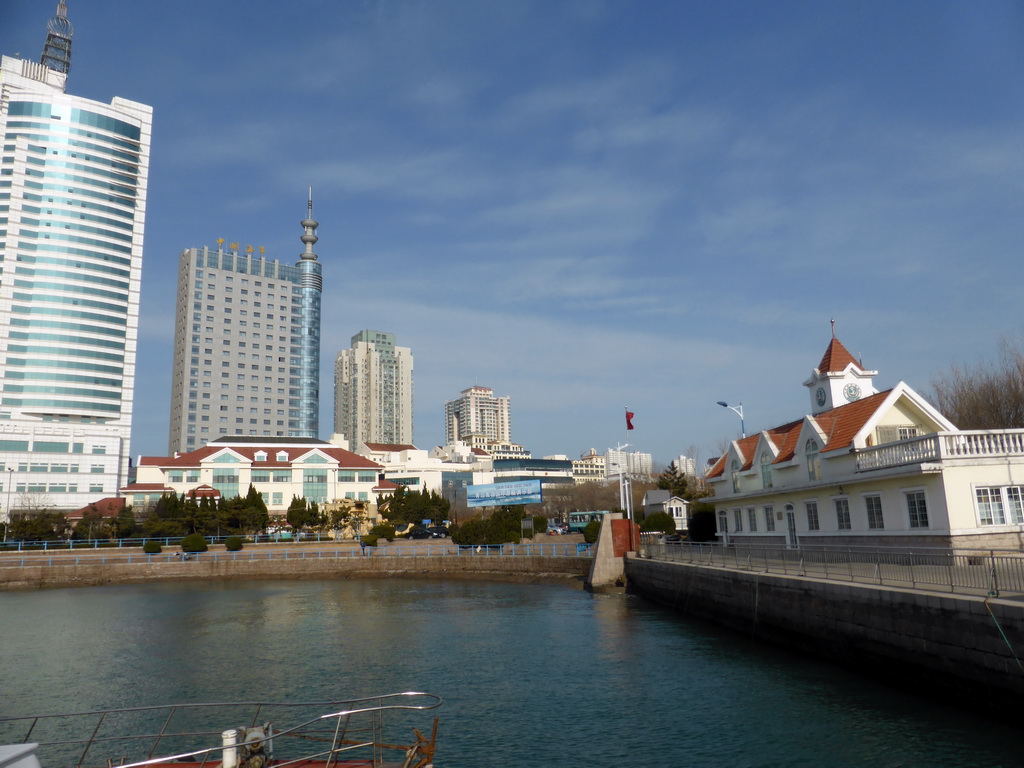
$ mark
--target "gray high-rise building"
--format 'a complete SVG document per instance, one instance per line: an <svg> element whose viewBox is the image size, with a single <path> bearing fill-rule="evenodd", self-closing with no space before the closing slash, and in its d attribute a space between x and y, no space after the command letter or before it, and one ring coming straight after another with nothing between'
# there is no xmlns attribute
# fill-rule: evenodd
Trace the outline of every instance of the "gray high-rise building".
<svg viewBox="0 0 1024 768"><path fill-rule="evenodd" d="M75 510L102 498L115 496L128 479L152 114L149 106L118 97L106 104L66 93L73 32L64 0L59 1L38 62L5 56L0 59L0 233L0 476L4 519L12 509Z"/></svg>
<svg viewBox="0 0 1024 768"><path fill-rule="evenodd" d="M371 330L364 330L352 337L351 348L339 352L335 364L335 402L334 431L345 436L350 442L350 448L355 451L363 442L413 445L413 358L410 348L396 346L394 334Z"/></svg>
<svg viewBox="0 0 1024 768"><path fill-rule="evenodd" d="M224 250L222 240L216 248L187 249L180 256L170 423L169 452L188 452L222 436L318 437L319 425L319 374L322 278L320 265L311 247L318 241L310 197L308 216L302 221L305 250L296 265L269 260L248 245L241 253L236 242Z"/></svg>

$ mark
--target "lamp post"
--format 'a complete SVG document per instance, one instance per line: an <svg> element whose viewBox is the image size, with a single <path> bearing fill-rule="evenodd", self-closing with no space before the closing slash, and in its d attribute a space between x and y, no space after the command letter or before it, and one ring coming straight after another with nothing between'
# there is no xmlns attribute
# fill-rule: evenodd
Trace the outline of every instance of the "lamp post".
<svg viewBox="0 0 1024 768"><path fill-rule="evenodd" d="M745 437L745 427L742 403L739 403L738 406L732 406L723 401L718 401L717 404L733 411L741 418L741 434L744 439Z"/></svg>
<svg viewBox="0 0 1024 768"><path fill-rule="evenodd" d="M3 543L6 544L7 540L9 526L11 521L10 506L11 485L13 484L13 477L14 469L8 466L7 471L7 477L8 479L6 492L5 519Z"/></svg>

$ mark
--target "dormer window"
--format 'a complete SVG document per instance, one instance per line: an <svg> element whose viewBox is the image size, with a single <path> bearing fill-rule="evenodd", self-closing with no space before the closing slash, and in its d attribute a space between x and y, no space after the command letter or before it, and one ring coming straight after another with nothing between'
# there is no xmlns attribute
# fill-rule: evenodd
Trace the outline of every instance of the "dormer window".
<svg viewBox="0 0 1024 768"><path fill-rule="evenodd" d="M263 462L267 461L268 454L264 451L257 451L254 457L255 461L259 462Z"/></svg>
<svg viewBox="0 0 1024 768"><path fill-rule="evenodd" d="M279 451L276 456L276 461L281 462L287 462L289 458L289 454L285 451Z"/></svg>
<svg viewBox="0 0 1024 768"><path fill-rule="evenodd" d="M771 488L772 486L771 463L773 459L771 452L765 449L760 455L760 464L763 488Z"/></svg>
<svg viewBox="0 0 1024 768"><path fill-rule="evenodd" d="M808 439L805 445L805 453L807 462L808 478L809 481L817 481L821 479L821 472L819 452L819 447L817 443L814 439Z"/></svg>

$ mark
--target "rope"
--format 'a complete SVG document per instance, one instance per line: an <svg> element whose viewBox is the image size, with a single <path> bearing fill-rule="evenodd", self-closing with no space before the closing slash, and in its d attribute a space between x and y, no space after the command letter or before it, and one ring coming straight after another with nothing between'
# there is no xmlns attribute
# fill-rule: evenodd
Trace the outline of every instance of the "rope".
<svg viewBox="0 0 1024 768"><path fill-rule="evenodd" d="M1024 672L1024 666L1016 654L1009 639L1003 629L991 608L988 597L983 603L990 614L1010 652L1022 672Z"/></svg>

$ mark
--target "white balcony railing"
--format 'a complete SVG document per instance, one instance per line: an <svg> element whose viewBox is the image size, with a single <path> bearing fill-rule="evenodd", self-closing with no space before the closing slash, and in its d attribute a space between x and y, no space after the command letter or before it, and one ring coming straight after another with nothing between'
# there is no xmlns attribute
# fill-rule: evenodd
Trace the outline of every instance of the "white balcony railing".
<svg viewBox="0 0 1024 768"><path fill-rule="evenodd" d="M868 471L917 463L940 461L947 459L1024 457L1024 429L1007 430L943 432L882 445L858 451L856 471Z"/></svg>

